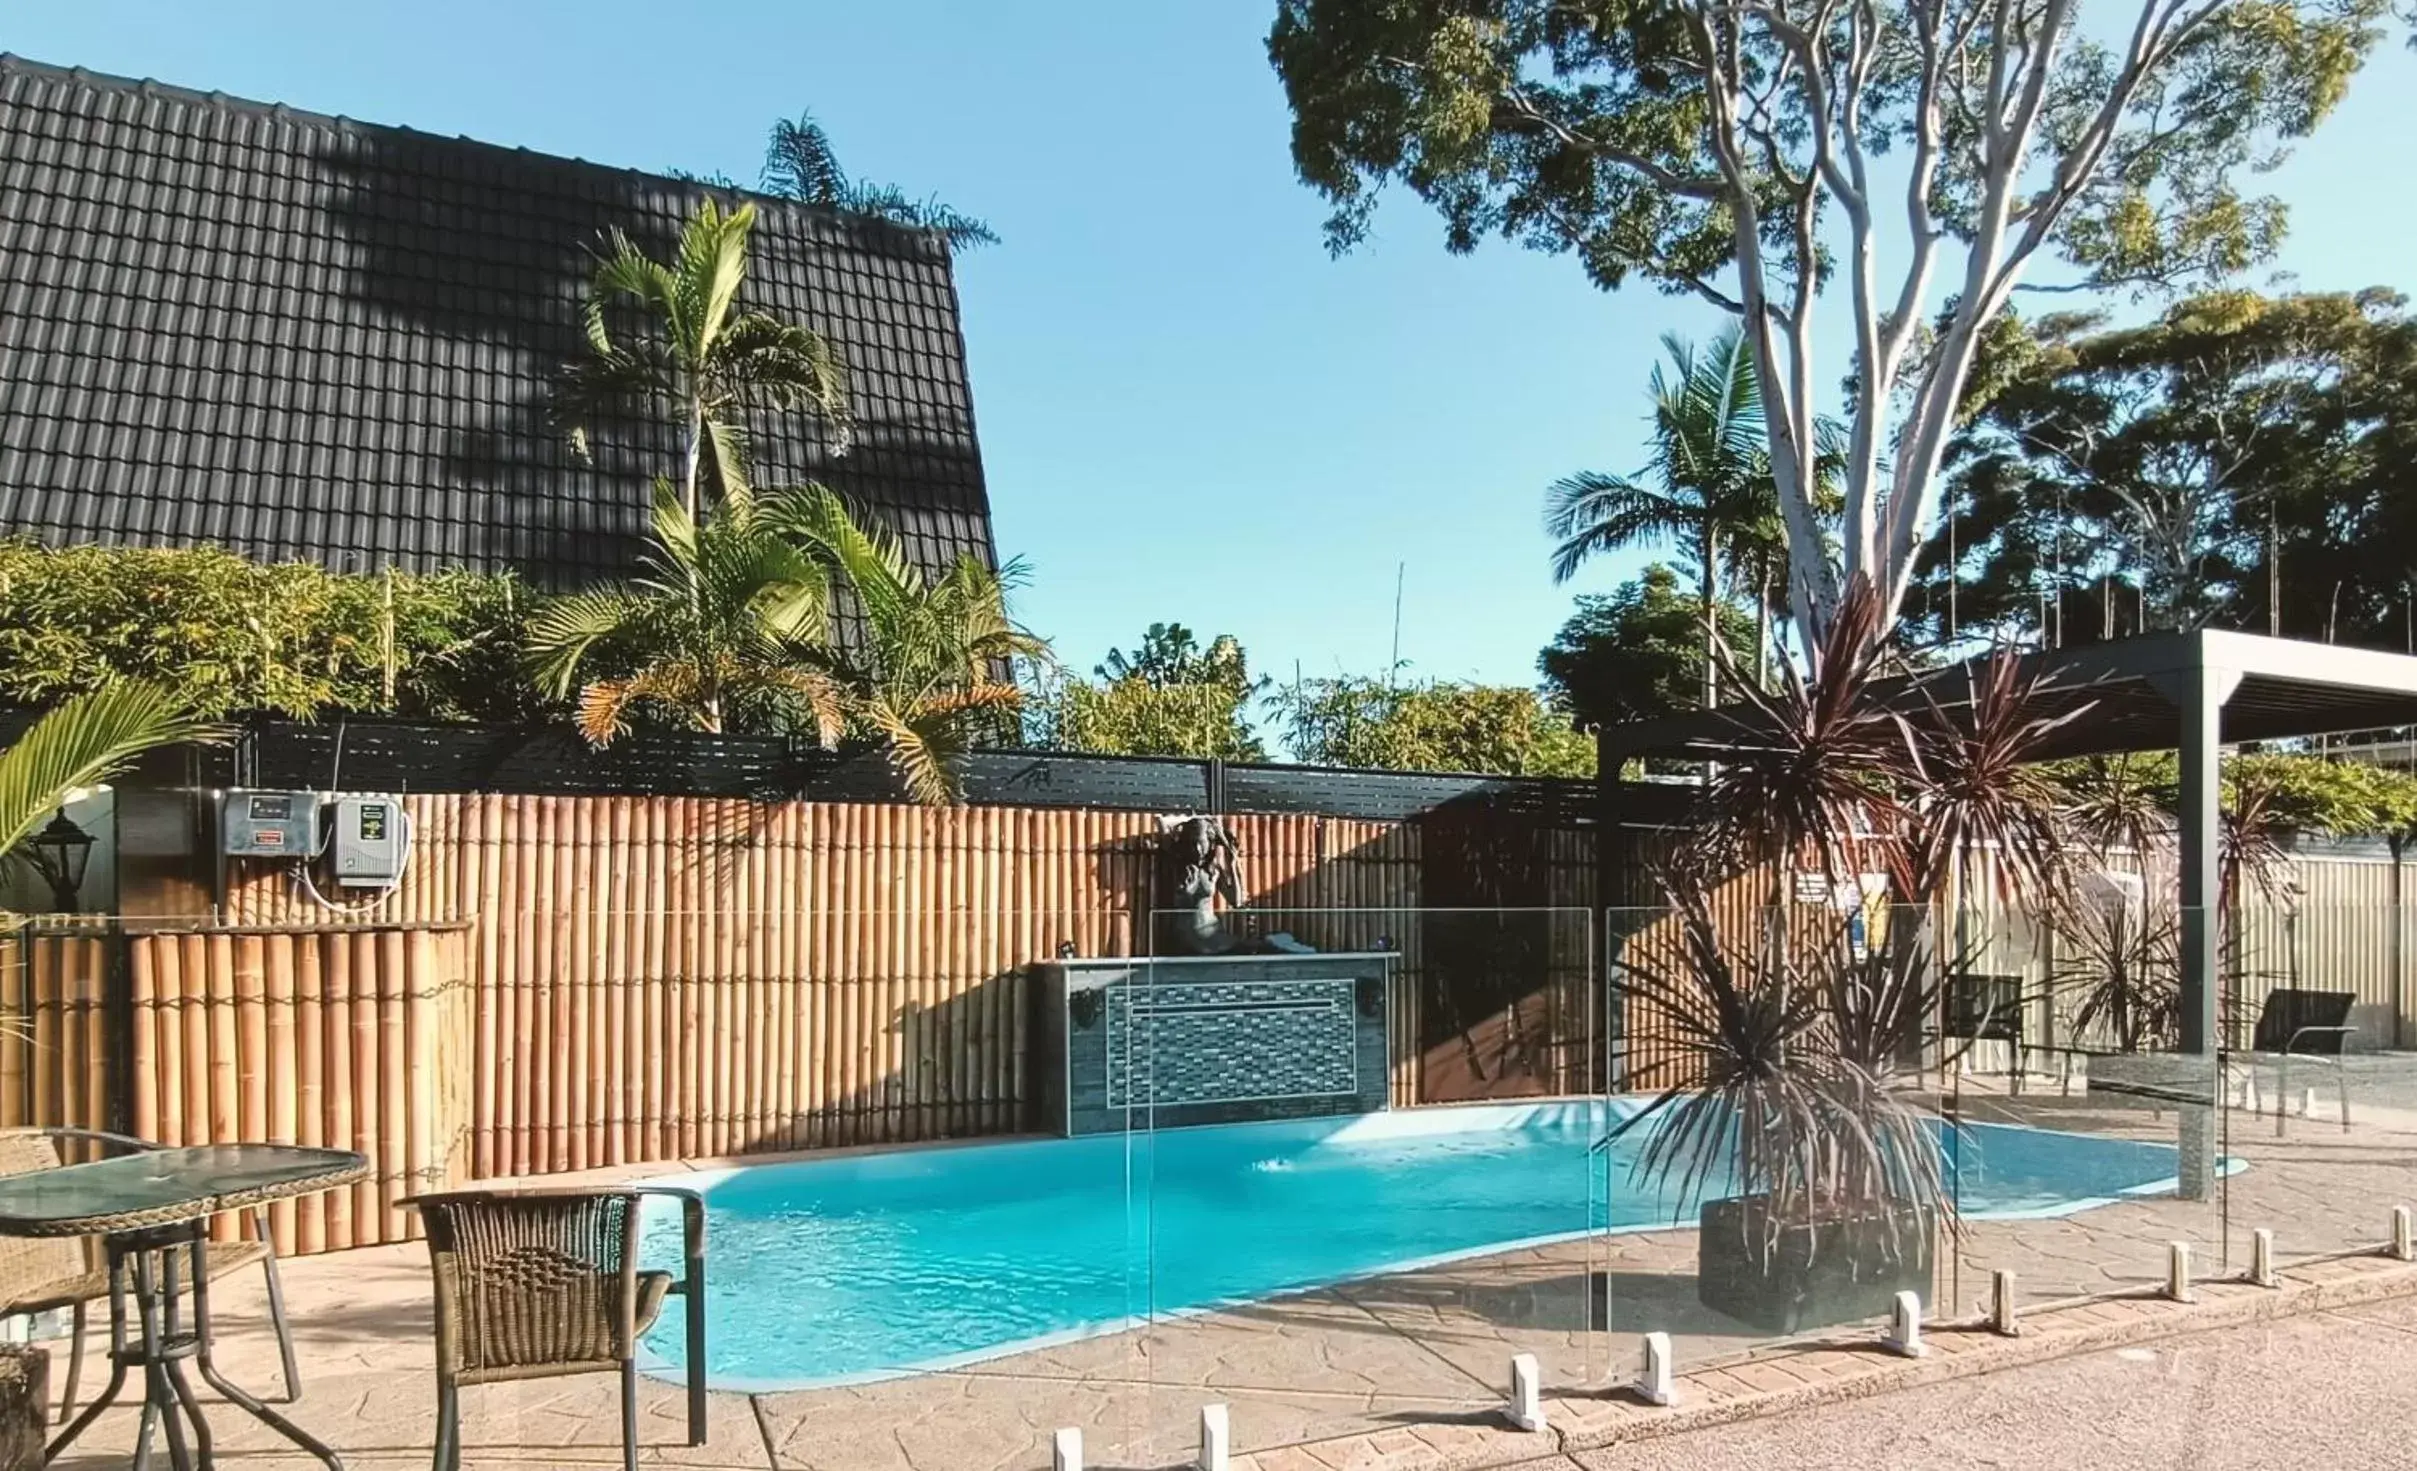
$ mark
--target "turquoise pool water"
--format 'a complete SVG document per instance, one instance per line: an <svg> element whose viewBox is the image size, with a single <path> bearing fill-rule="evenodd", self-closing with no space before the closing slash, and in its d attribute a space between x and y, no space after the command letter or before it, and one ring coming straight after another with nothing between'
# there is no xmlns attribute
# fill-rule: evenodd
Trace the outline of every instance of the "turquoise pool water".
<svg viewBox="0 0 2417 1471"><path fill-rule="evenodd" d="M1589 1143L1603 1135L1604 1104L1445 1107L1352 1119L1206 1127L1124 1136L1001 1143L863 1154L692 1176L709 1202L709 1382L730 1389L792 1388L854 1382L966 1362L1203 1307L1591 1231L1669 1227L1672 1202L1628 1183L1629 1145L1590 1158ZM1946 1144L1971 1216L2053 1215L2172 1185L2173 1146L1979 1124ZM682 1372L676 1304L648 1340L665 1372ZM671 1246L659 1224L650 1230L650 1249Z"/></svg>

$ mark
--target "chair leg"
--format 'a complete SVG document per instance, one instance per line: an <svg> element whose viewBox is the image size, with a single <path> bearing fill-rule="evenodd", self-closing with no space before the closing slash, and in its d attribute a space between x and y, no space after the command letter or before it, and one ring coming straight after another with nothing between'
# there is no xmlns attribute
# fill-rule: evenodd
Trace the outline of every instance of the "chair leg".
<svg viewBox="0 0 2417 1471"><path fill-rule="evenodd" d="M59 1423L63 1425L73 1418L84 1354L84 1342L87 1331L88 1304L78 1301L71 1307L69 1359L62 1392Z"/></svg>
<svg viewBox="0 0 2417 1471"><path fill-rule="evenodd" d="M278 1259L264 1220L260 1225L264 1247L263 1265L269 1315L280 1358L284 1395L282 1403L291 1404L298 1402L300 1395L299 1373L295 1348L283 1298Z"/></svg>
<svg viewBox="0 0 2417 1471"><path fill-rule="evenodd" d="M449 1379L440 1376L437 1387L437 1418L433 1464L433 1471L460 1471L460 1437L458 1391Z"/></svg>
<svg viewBox="0 0 2417 1471"><path fill-rule="evenodd" d="M637 1392L634 1360L624 1360L621 1367L621 1415L624 1471L637 1471Z"/></svg>

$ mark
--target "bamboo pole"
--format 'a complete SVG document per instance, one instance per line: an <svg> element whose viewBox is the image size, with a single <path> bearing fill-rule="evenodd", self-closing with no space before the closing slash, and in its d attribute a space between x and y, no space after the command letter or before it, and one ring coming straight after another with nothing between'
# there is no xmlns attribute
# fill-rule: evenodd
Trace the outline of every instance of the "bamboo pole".
<svg viewBox="0 0 2417 1471"><path fill-rule="evenodd" d="M666 1026L667 956L664 904L669 882L664 841L668 811L661 801L644 803L650 858L648 882L643 899L644 955L640 978L643 992L646 1063L643 1113L647 1123L646 1160L664 1160L676 1143L676 1129L669 1121L670 1044Z"/></svg>
<svg viewBox="0 0 2417 1471"><path fill-rule="evenodd" d="M359 1148L361 1143L355 1127L356 1082L351 1065L352 1044L353 950L349 935L333 934L324 938L322 1080L326 1105L321 1142L330 1147ZM354 1245L354 1191L338 1190L317 1198L325 1203L324 1245L332 1251Z"/></svg>
<svg viewBox="0 0 2417 1471"><path fill-rule="evenodd" d="M28 970L31 998L29 1026L33 1038L32 1061L33 1086L29 1122L37 1126L61 1124L57 1099L59 1088L60 1029L58 1025L58 943L43 936L28 943Z"/></svg>
<svg viewBox="0 0 2417 1471"><path fill-rule="evenodd" d="M297 1143L310 1147L323 1147L328 1137L325 1127L329 1105L324 1084L325 1030L323 963L328 937L307 935L298 940L295 981L296 1001ZM323 1197L308 1197L296 1202L294 1249L306 1253L326 1250L328 1237L327 1204Z"/></svg>
<svg viewBox="0 0 2417 1471"><path fill-rule="evenodd" d="M768 1062L770 1149L789 1150L800 1146L794 1049L796 1045L797 966L794 950L798 930L792 897L797 879L796 850L798 803L782 803L771 813L771 858L766 877L765 919L770 933L767 964L771 980L772 1023L767 1044Z"/></svg>
<svg viewBox="0 0 2417 1471"><path fill-rule="evenodd" d="M233 1021L237 1046L235 1060L238 1085L236 1132L230 1137L254 1141L266 1137L268 1122L268 1034L265 998L267 937L255 933L230 937L233 961Z"/></svg>
<svg viewBox="0 0 2417 1471"><path fill-rule="evenodd" d="M370 1041L377 1064L378 1131L375 1175L380 1206L377 1221L379 1241L390 1242L407 1239L400 1200L411 1191L410 1102L407 1067L411 1054L410 1021L405 1003L408 975L405 936L401 930L387 929L363 937L375 945L377 978L377 1029Z"/></svg>
<svg viewBox="0 0 2417 1471"><path fill-rule="evenodd" d="M634 1158L629 1124L631 1109L627 1088L632 1071L628 1018L629 984L628 939L630 870L636 855L631 840L630 797L617 796L609 800L605 827L611 858L603 875L605 908L600 927L600 997L604 1013L604 1162L613 1166L628 1163Z"/></svg>
<svg viewBox="0 0 2417 1471"><path fill-rule="evenodd" d="M569 856L567 882L557 897L565 913L566 954L560 971L568 994L565 1007L566 1045L557 1050L557 1061L567 1063L567 1165L581 1171L603 1161L597 1138L599 1091L594 1073L598 1058L590 1034L589 986L594 929L592 916L595 839L593 820L596 802L571 799L562 803L572 839L560 849Z"/></svg>
<svg viewBox="0 0 2417 1471"><path fill-rule="evenodd" d="M477 797L466 810L471 835L466 846L464 888L474 896L475 907L470 913L476 924L476 962L473 1006L476 1017L476 1047L473 1126L473 1169L480 1178L499 1174L497 1127L502 1071L499 1049L499 1020L506 999L498 990L500 936L510 912L501 905L500 798L490 795Z"/></svg>
<svg viewBox="0 0 2417 1471"><path fill-rule="evenodd" d="M506 986L514 1024L507 1037L505 1070L512 1083L507 1150L503 1154L503 1170L516 1175L531 1173L536 1166L530 1125L535 1112L536 1048L534 1044L536 1017L534 986L539 926L535 873L537 850L533 837L532 798L516 796L510 800L507 819L510 836L512 940Z"/></svg>
<svg viewBox="0 0 2417 1471"><path fill-rule="evenodd" d="M0 1012L15 1023L0 1032L0 1123L15 1128L31 1123L28 1094L33 1036L33 1024L28 952L32 936L21 930L11 933L0 933Z"/></svg>
<svg viewBox="0 0 2417 1471"><path fill-rule="evenodd" d="M370 1177L352 1187L352 1233L346 1245L370 1244L383 1240L382 1170L378 1169L383 1141L378 1038L379 955L373 937L357 932L347 937L350 954L346 1057L353 1102L353 1149L374 1162Z"/></svg>
<svg viewBox="0 0 2417 1471"><path fill-rule="evenodd" d="M297 1143L298 1090L295 1028L296 952L308 944L308 936L278 935L267 938L264 1004L266 1011L266 1078L264 1103L267 1111L267 1138L275 1144ZM270 1213L273 1238L284 1251L292 1251L296 1240L294 1202L275 1202Z"/></svg>
<svg viewBox="0 0 2417 1471"><path fill-rule="evenodd" d="M673 1147L681 1158L695 1157L699 1151L698 1093L696 1075L697 988L701 958L698 946L697 873L693 806L687 802L669 802L671 850L667 856L676 867L671 941L675 971L675 990L667 1000L667 1025L671 1031L669 1091L674 1129Z"/></svg>

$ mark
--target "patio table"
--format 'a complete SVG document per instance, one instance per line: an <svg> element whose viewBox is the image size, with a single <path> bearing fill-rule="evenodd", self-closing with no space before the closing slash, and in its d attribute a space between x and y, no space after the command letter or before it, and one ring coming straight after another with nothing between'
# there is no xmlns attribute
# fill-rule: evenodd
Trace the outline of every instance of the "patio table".
<svg viewBox="0 0 2417 1471"><path fill-rule="evenodd" d="M335 1471L342 1471L339 1455L221 1375L213 1363L207 1261L209 1218L219 1213L330 1190L365 1178L370 1162L355 1152L271 1144L237 1143L150 1150L0 1179L0 1236L97 1236L104 1241L108 1265L112 1372L107 1387L48 1446L45 1461L55 1460L120 1395L130 1370L141 1370L146 1388L132 1464L136 1471L149 1471L155 1422L162 1426L174 1471L206 1470L214 1463L210 1431L184 1366L189 1358L217 1393ZM191 1326L181 1322L184 1296L191 1297ZM190 1449L178 1415L193 1429ZM135 1321L129 1333L129 1297ZM190 1266L179 1273L180 1253Z"/></svg>

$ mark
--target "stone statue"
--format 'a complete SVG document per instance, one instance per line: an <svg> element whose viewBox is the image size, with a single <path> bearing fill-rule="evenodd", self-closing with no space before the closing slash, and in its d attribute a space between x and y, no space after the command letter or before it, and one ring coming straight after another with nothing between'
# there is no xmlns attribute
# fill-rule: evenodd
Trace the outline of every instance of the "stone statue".
<svg viewBox="0 0 2417 1471"><path fill-rule="evenodd" d="M1162 833L1158 850L1159 954L1212 955L1228 953L1242 946L1217 906L1221 898L1229 908L1239 908L1245 901L1237 842L1219 818L1205 814L1160 818Z"/></svg>

